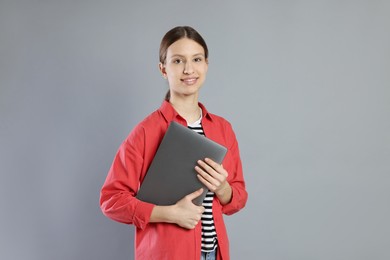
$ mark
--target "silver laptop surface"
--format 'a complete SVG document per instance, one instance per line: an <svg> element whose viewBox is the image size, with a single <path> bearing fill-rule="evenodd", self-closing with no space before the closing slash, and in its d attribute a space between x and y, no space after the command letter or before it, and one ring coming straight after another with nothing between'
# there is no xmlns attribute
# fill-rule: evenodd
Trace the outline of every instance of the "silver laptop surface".
<svg viewBox="0 0 390 260"><path fill-rule="evenodd" d="M158 205L172 205L187 195L203 187L204 189L202 195L197 198L192 202L200 206L207 192L207 188L198 180L197 173L194 168L197 164L197 160L206 158L207 157L212 159L218 163L222 163L227 151L225 147L211 140L176 122L172 121L169 126L159 146L157 151L138 192L136 196L140 200Z"/></svg>

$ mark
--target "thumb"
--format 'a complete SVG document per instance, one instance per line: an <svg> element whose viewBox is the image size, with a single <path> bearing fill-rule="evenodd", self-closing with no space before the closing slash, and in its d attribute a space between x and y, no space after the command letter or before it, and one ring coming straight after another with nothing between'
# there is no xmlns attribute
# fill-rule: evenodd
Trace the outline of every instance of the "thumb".
<svg viewBox="0 0 390 260"><path fill-rule="evenodd" d="M191 193L186 196L189 200L192 200L198 197L202 194L203 190L203 188L201 188L195 191L196 192Z"/></svg>

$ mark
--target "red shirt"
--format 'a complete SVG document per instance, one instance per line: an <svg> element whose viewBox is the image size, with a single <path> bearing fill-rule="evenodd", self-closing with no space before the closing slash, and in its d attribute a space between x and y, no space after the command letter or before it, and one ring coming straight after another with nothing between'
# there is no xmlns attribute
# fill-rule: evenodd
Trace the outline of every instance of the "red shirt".
<svg viewBox="0 0 390 260"><path fill-rule="evenodd" d="M135 197L168 126L171 121L175 121L187 126L186 120L177 113L169 102L164 101L159 109L153 112L135 127L119 148L101 191L100 203L103 213L108 217L118 222L135 225L136 229L135 244L135 251L136 259L199 260L201 251L201 221L193 230L187 230L175 224L163 223L149 223L152 210L155 205L141 201ZM218 259L229 259L229 242L222 214L231 215L244 207L247 200L247 193L243 176L238 144L230 123L221 117L209 113L203 105L199 103L203 113L202 124L206 136L229 149L223 162L223 166L229 174L227 180L232 188L232 199L227 205L221 205L215 195L213 203L213 214L218 240Z"/></svg>

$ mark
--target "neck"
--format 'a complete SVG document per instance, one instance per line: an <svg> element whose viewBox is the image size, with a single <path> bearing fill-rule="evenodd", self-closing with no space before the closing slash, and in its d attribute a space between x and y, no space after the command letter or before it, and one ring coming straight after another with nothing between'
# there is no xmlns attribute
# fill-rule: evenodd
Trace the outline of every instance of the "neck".
<svg viewBox="0 0 390 260"><path fill-rule="evenodd" d="M171 96L170 100L169 101L175 109L179 114L181 116L186 120L188 124L190 124L198 120L200 116L200 108L198 104L198 99L196 98L181 99Z"/></svg>

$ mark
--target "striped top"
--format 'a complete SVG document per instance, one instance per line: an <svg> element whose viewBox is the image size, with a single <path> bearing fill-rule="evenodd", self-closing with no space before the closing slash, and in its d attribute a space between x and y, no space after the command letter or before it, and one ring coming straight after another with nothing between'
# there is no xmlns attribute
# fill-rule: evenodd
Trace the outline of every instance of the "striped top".
<svg viewBox="0 0 390 260"><path fill-rule="evenodd" d="M201 238L202 236L201 247L201 252L210 252L215 250L217 246L217 236L214 223L212 212L212 204L214 196L214 192L208 191L203 201L202 205L205 209L205 210L201 217L202 231ZM192 124L187 126L188 128L204 136L205 136L201 122L201 116L200 119Z"/></svg>

